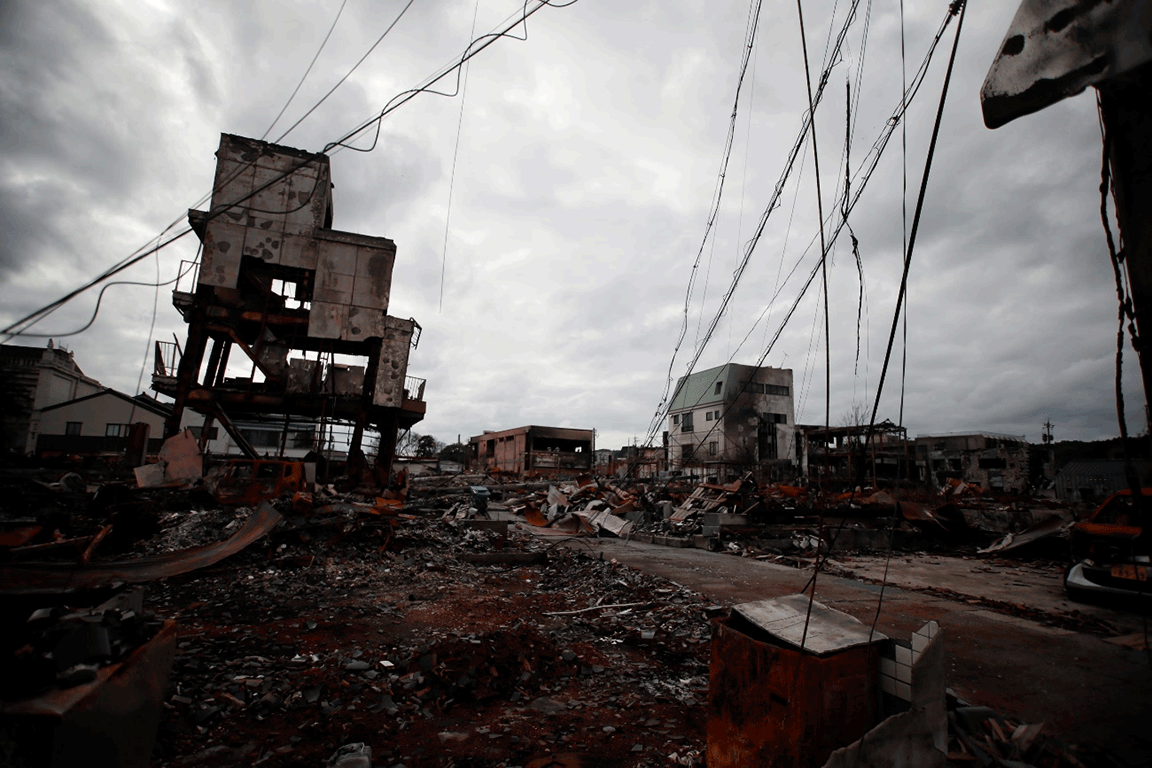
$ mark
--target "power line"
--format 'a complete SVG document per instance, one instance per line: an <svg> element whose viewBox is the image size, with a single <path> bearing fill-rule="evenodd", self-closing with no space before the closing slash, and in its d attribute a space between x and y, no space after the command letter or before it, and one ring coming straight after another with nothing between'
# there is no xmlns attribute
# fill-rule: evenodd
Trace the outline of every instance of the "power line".
<svg viewBox="0 0 1152 768"><path fill-rule="evenodd" d="M275 143L279 143L326 101L358 68L387 36L403 17L415 1L409 0L397 16L372 45L343 77L317 102L286 131L277 138Z"/></svg>
<svg viewBox="0 0 1152 768"><path fill-rule="evenodd" d="M513 21L504 23L502 28L472 41L461 58L453 64L426 80L425 85L405 91L390 100L378 115L337 140L326 145L321 154L327 154L344 146L361 152L372 151L379 138L379 127L385 117L421 93L427 92L436 93L429 88L500 38L505 37L520 40L527 40L527 19L546 6L564 8L572 5L578 0L570 0L566 3L556 3L549 0L536 0L535 6L530 11L526 0L522 11ZM182 238L192 231L191 227L185 227L176 235L163 241L164 234L170 231L184 218L182 214L148 243L159 241L155 247L144 246L77 289L12 323L0 331L11 338L20 326L29 327L77 296ZM281 173L266 184L242 198L208 214L210 220L294 173L309 162L304 161ZM375 124L378 128L371 146L366 149L353 147L346 143ZM524 38L514 35L509 32L521 24L525 25ZM210 196L204 196L195 205L201 205ZM231 178L242 172L246 166L242 166ZM455 94L438 93L450 97ZM21 335L32 335L20 331Z"/></svg>
<svg viewBox="0 0 1152 768"><path fill-rule="evenodd" d="M756 0L754 11L750 11L750 19L747 27L738 78L718 176L702 240L691 269L685 295L683 317L679 333L669 364L661 405L668 400L676 358L687 332L689 309L697 273L704 249L719 214L728 167L734 142L740 99L747 70L755 45L762 0ZM659 408L649 432L647 444L651 444L659 417Z"/></svg>
<svg viewBox="0 0 1152 768"><path fill-rule="evenodd" d="M762 214L756 231L745 247L744 256L733 275L732 281L724 296L704 338L687 367L685 377L691 374L707 346L735 291L737 286L766 227L769 216L777 206L801 148L805 145L810 123L814 116L811 109L804 114L799 134L787 156L785 165L766 209ZM670 363L664 393L651 422L646 444L650 446L665 414L676 355L680 345L678 341ZM846 21L836 39L831 59L836 62L859 1L854 0ZM831 68L824 70L812 102L813 108L819 104ZM694 279L695 266L690 281ZM678 392L672 395L673 400Z"/></svg>
<svg viewBox="0 0 1152 768"><path fill-rule="evenodd" d="M343 0L338 11L323 40L304 73L290 96L276 117L262 135L261 140L263 141L283 115L298 93L300 89L310 73L319 56L324 49L334 30L340 18L347 3L347 0Z"/></svg>
<svg viewBox="0 0 1152 768"><path fill-rule="evenodd" d="M449 232L454 185L463 121L465 111L467 87L470 64L464 68L461 92L461 101L454 147L452 166L450 177L445 225L440 285L439 310L442 312ZM478 17L479 0L476 0L469 40L474 39L476 22Z"/></svg>
<svg viewBox="0 0 1152 768"><path fill-rule="evenodd" d="M954 3L948 10L921 63L899 103L874 142L868 154L859 167L855 176L859 181L847 209L849 214L859 201L880 160L891 136L903 118L908 107L919 92L936 49L951 20L956 4ZM782 322L756 362L755 367L762 366L798 307L820 270L819 261L813 268L786 313ZM761 314L761 319L799 267L811 246L810 245L796 262L783 284L775 293ZM834 246L839 235L845 225L842 218L828 238L828 248ZM749 257L751 250L764 227L764 220L771 209L762 218L761 228L756 237L748 243L745 259ZM657 427L667 412L666 403L661 402L656 417ZM759 323L759 318L729 360L733 359ZM792 150L793 160L800 147L797 143ZM777 188L777 198L785 179L781 178ZM808 128L805 124L798 142L802 140ZM647 445L651 445L654 438L650 431ZM715 429L714 425L705 436L705 440ZM877 404L882 390L882 384L877 393ZM693 405L700 405L703 396ZM690 373L681 378L685 382ZM826 81L828 72L821 78ZM872 423L876 419L874 409ZM821 92L817 89L817 100ZM729 405L724 412L728 413Z"/></svg>

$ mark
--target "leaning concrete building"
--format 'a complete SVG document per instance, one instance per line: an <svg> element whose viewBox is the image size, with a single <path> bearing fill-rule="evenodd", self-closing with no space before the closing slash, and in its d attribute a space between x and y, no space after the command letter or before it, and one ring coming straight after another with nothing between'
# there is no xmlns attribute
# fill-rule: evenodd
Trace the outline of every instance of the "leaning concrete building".
<svg viewBox="0 0 1152 768"><path fill-rule="evenodd" d="M220 423L249 455L255 454L231 419L280 416L286 424L298 420L339 421L352 425L350 455L358 455L366 428L380 432L378 470L386 477L398 428L410 428L425 416L424 381L407 376L409 354L419 338L419 324L387 314L396 246L390 239L333 230L332 184L328 156L236 136L222 135L209 211L190 210L189 221L204 247L191 289L174 291L173 302L189 326L184 345L157 343L153 388L176 400L164 432L170 436L179 429L185 408L191 408ZM243 375L227 376L229 357L243 356Z"/></svg>
<svg viewBox="0 0 1152 768"><path fill-rule="evenodd" d="M793 374L791 369L730 364L695 373L679 379L669 408L667 426L668 465L673 469L700 467L720 470L724 467L767 467L779 472L791 467L796 457L793 388Z"/></svg>

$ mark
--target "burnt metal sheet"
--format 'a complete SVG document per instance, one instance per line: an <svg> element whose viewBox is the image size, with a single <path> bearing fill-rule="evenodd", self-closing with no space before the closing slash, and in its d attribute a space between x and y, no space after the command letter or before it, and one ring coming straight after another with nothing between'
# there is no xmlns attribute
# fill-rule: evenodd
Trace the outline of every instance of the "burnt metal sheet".
<svg viewBox="0 0 1152 768"><path fill-rule="evenodd" d="M1010 551L1042 539L1060 534L1071 526L1071 522L1063 519L1059 515L1054 515L1018 533L1009 533L986 548L977 550L982 554Z"/></svg>
<svg viewBox="0 0 1152 768"><path fill-rule="evenodd" d="M811 601L811 615L808 619L809 598L802 593L778 598L752 602L734 606L733 611L780 641L799 648L802 640L804 649L818 656L823 656L879 641L888 640L884 634L874 631L852 616L829 607L817 601ZM808 624L806 636L804 632L806 619Z"/></svg>
<svg viewBox="0 0 1152 768"><path fill-rule="evenodd" d="M117 582L136 583L175 576L210 566L242 550L266 534L279 523L282 517L271 504L265 502L256 509L239 531L227 540L199 547L129 560L84 567L67 567L56 565L0 566L0 594L41 594L100 588Z"/></svg>
<svg viewBox="0 0 1152 768"><path fill-rule="evenodd" d="M982 87L981 100L985 124L990 128L996 128L1024 115L1039 111L1090 86L1126 73L1152 60L1152 0L1022 0Z"/></svg>
<svg viewBox="0 0 1152 768"><path fill-rule="evenodd" d="M161 705L176 650L176 623L168 619L153 638L133 651L124 661L99 669L95 681L64 689L56 689L31 699L9 703L0 707L0 717L22 724L16 735L16 764L43 765L53 768L82 765L114 765L123 768L145 768L149 764L161 713Z"/></svg>

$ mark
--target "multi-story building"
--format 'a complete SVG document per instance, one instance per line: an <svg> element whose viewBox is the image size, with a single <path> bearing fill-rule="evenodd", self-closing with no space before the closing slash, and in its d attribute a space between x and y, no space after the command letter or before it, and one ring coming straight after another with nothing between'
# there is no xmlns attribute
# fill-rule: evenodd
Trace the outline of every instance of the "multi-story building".
<svg viewBox="0 0 1152 768"><path fill-rule="evenodd" d="M45 348L8 344L0 346L0 398L4 399L0 416L0 450L30 453L35 451L40 428L40 411L47 407L96 393L104 389L98 381L85 375L76 363L72 352L57 346L51 340Z"/></svg>
<svg viewBox="0 0 1152 768"><path fill-rule="evenodd" d="M747 466L789 466L795 459L795 431L793 397L793 374L791 369L749 366L732 363L679 378L668 412L668 461L670 468L713 465Z"/></svg>

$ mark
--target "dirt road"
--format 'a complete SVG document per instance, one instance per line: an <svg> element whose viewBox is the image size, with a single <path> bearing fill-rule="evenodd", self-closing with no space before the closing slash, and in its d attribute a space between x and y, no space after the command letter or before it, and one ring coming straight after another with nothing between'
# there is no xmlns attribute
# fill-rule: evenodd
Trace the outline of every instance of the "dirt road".
<svg viewBox="0 0 1152 768"><path fill-rule="evenodd" d="M1030 722L1046 722L1066 741L1104 746L1134 766L1152 765L1152 735L1147 722L1152 709L1152 667L1135 635L1129 635L1129 647L1107 639L1108 632L1081 632L1013 615L980 595L980 576L986 577L987 595L1008 595L1026 603L1028 587L1005 592L1002 574L955 567L926 568L897 557L892 564L892 582L957 592L946 597L893 586L886 587L876 628L892 637L906 637L928 620L937 620L945 633L949 686L970 703L990 706L1011 717ZM592 549L609 558L700 591L724 606L789 594L802 590L812 571L696 549L678 549L612 539L570 541L568 546ZM881 586L821 573L817 586L817 599L871 625L876 613ZM1135 632L1142 623L1140 617L1090 608L1089 617L1108 616L1120 632ZM1046 606L1057 597L1047 595L1035 601Z"/></svg>

